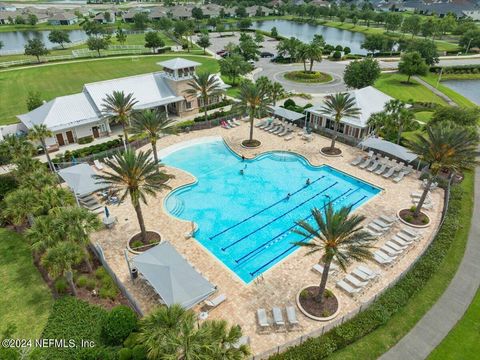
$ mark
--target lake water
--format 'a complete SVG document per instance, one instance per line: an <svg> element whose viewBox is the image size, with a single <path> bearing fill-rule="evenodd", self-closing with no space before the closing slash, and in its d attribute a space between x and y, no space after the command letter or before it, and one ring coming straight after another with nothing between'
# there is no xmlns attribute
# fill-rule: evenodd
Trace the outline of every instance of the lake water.
<svg viewBox="0 0 480 360"><path fill-rule="evenodd" d="M335 46L340 45L343 47L349 46L353 54L364 54L368 53L365 49L361 49L361 45L365 39L365 35L361 33L329 27L285 20L267 20L253 22L253 28L258 30L269 31L274 27L276 27L279 34L286 37L295 37L304 42L310 42L315 34L322 34L327 44Z"/></svg>
<svg viewBox="0 0 480 360"><path fill-rule="evenodd" d="M42 40L49 49L59 44L53 44L48 40L48 36L50 33L50 31L13 31L11 32L0 32L0 41L2 41L4 45L1 51L23 50L25 45L29 39L38 38ZM73 42L83 40L87 38L86 33L82 30L71 30L67 32L70 34L70 40Z"/></svg>
<svg viewBox="0 0 480 360"><path fill-rule="evenodd" d="M442 81L442 85L443 84L467 98L476 104L480 106L480 80L448 80L446 81Z"/></svg>

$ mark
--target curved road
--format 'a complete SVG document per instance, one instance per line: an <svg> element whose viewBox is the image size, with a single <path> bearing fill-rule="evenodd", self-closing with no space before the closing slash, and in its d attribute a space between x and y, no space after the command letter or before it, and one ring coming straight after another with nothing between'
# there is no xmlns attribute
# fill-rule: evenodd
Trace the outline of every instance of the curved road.
<svg viewBox="0 0 480 360"><path fill-rule="evenodd" d="M480 216L480 166L475 169L475 181L474 210L472 216L472 221L465 253L461 263L453 279L447 289L438 301L416 325L412 330L393 347L378 359L385 360L421 360L426 358L440 343L463 316L473 299L480 284L480 224L478 220Z"/></svg>

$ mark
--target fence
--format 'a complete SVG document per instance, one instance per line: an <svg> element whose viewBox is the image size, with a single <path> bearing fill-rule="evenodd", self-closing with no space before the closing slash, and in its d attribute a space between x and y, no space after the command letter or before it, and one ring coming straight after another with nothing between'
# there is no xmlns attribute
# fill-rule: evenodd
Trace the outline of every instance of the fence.
<svg viewBox="0 0 480 360"><path fill-rule="evenodd" d="M347 135L337 132L337 136L336 140L345 144L352 146L357 146L361 141L362 140L348 135ZM312 132L328 137L332 138L334 134L334 131L330 129L322 127L318 127L316 128L311 128Z"/></svg>
<svg viewBox="0 0 480 360"><path fill-rule="evenodd" d="M444 194L444 206L442 211L441 220L439 225L432 236L429 243L411 264L391 282L383 289L373 297L366 302L360 305L360 307L349 312L342 317L334 320L334 321L321 327L321 328L281 345L279 345L251 358L254 360L265 359L271 356L285 351L291 347L300 345L308 339L321 336L336 327L351 319L370 306L380 296L386 291L392 287L406 275L423 255L426 252L437 235L439 230L443 225L449 204L450 194L450 190L452 178L451 177Z"/></svg>

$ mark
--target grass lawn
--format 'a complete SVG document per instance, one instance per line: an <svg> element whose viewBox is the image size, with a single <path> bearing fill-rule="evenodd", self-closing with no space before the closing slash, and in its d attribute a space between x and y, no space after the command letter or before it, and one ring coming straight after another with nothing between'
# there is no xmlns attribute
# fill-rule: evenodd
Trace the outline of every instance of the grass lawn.
<svg viewBox="0 0 480 360"><path fill-rule="evenodd" d="M108 58L69 63L8 70L0 72L0 125L18 122L14 115L25 113L27 110L26 106L27 90L39 91L43 99L48 100L58 96L81 92L84 84L104 80L123 77L162 70L156 63L162 61L181 56L201 63L200 70L207 70L213 72L219 71L217 61L208 57L181 55L167 55Z"/></svg>
<svg viewBox="0 0 480 360"><path fill-rule="evenodd" d="M432 352L428 358L428 360L446 360L469 359L473 359L478 358L480 351L480 318L478 315L480 312L480 290L478 290L474 299L467 310L464 316L450 332L437 348Z"/></svg>
<svg viewBox="0 0 480 360"><path fill-rule="evenodd" d="M438 85L438 89L447 96L460 106L463 107L475 107L476 105L471 101L460 94L451 89L444 85L440 82ZM425 81L436 88L438 80L438 75L431 73L429 73L425 76L420 77ZM459 77L456 76L463 75L468 75L470 76L474 74L448 74L449 76L446 75L441 78L445 80L450 79L468 79L467 76Z"/></svg>
<svg viewBox="0 0 480 360"><path fill-rule="evenodd" d="M50 291L37 270L32 261L31 250L25 239L21 235L5 229L0 229L0 288L2 292L0 298L0 331L4 330L8 323L13 323L16 327L15 338L35 339L40 337L42 331L46 323L52 307L53 301Z"/></svg>
<svg viewBox="0 0 480 360"><path fill-rule="evenodd" d="M387 73L381 75L374 86L378 89L394 98L406 101L413 100L419 102L434 102L442 105L446 105L443 99L442 99L433 93L427 88L411 79L411 84L406 84L407 76L399 73Z"/></svg>
<svg viewBox="0 0 480 360"><path fill-rule="evenodd" d="M435 274L421 290L410 299L407 304L384 325L351 345L333 354L329 359L341 360L376 359L404 337L434 304L443 293L453 277L463 257L470 227L473 204L473 187L474 177L472 173L466 173L464 181L460 185L465 194L462 208L459 214L459 223L463 225L457 233L442 263ZM471 359L471 357L464 357L456 356L455 359ZM472 317L479 315L477 311ZM476 332L478 333L478 326Z"/></svg>
<svg viewBox="0 0 480 360"><path fill-rule="evenodd" d="M419 112L415 112L415 114L414 114L416 119L424 123L428 123L432 117L433 116L433 112L429 111L421 111Z"/></svg>

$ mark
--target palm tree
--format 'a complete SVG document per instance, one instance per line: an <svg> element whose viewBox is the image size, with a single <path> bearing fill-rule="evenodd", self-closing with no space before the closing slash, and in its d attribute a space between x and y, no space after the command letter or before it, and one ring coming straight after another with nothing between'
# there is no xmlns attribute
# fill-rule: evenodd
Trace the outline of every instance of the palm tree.
<svg viewBox="0 0 480 360"><path fill-rule="evenodd" d="M270 96L273 106L276 106L276 102L283 94L284 96L285 91L281 83L277 82L273 82L271 85L270 89L269 87Z"/></svg>
<svg viewBox="0 0 480 360"><path fill-rule="evenodd" d="M133 113L132 118L133 118L132 123L131 132L134 134L141 134L146 133L151 143L155 163L159 164L159 161L156 146L157 141L160 137L159 134L175 133L175 129L172 125L174 121L166 119L166 115L158 110L145 110Z"/></svg>
<svg viewBox="0 0 480 360"><path fill-rule="evenodd" d="M232 360L243 359L249 354L249 350L246 346L234 347L242 335L240 327L234 326L229 329L225 321L206 321L198 326L195 314L192 310L187 310L177 304L167 307L160 307L141 320L137 340L147 348L147 359L158 359L162 358L175 359L191 359L204 360L219 359Z"/></svg>
<svg viewBox="0 0 480 360"><path fill-rule="evenodd" d="M260 87L252 83L248 82L243 82L240 88L239 99L239 103L233 105L240 110L244 114L248 114L250 122L250 126L249 141L251 142L253 138L254 117L262 117L266 113L269 108L269 104L270 100L267 95L267 91L264 87Z"/></svg>
<svg viewBox="0 0 480 360"><path fill-rule="evenodd" d="M43 256L41 261L42 265L46 268L50 275L54 277L65 276L67 281L69 284L73 295L77 296L76 288L73 279L73 266L79 264L82 258L82 252L78 245L71 242L59 242L59 243L48 249Z"/></svg>
<svg viewBox="0 0 480 360"><path fill-rule="evenodd" d="M33 221L33 216L38 214L41 209L41 205L38 200L38 193L28 188L19 188L6 194L2 204L2 215L6 218L16 227L22 225L28 220L31 226Z"/></svg>
<svg viewBox="0 0 480 360"><path fill-rule="evenodd" d="M43 253L49 248L53 247L62 240L60 234L56 230L56 226L54 217L47 215L37 217L34 223L31 228L26 231L26 237L35 253Z"/></svg>
<svg viewBox="0 0 480 360"><path fill-rule="evenodd" d="M113 91L113 94L107 94L103 101L102 110L106 118L110 121L121 124L123 129L124 137L126 143L128 144L128 134L127 129L130 124L130 117L133 110L134 105L138 103L138 101L134 99L132 92L127 95L122 91Z"/></svg>
<svg viewBox="0 0 480 360"><path fill-rule="evenodd" d="M41 214L48 214L50 210L55 208L62 207L75 206L76 202L75 198L72 192L68 189L64 187L59 187L47 186L42 188L40 192L38 198L39 204L42 208Z"/></svg>
<svg viewBox="0 0 480 360"><path fill-rule="evenodd" d="M337 93L333 95L329 95L325 97L324 104L320 110L321 113L334 119L334 133L332 137L332 141L330 147L332 151L335 147L335 142L337 137L338 129L340 122L343 117L358 117L361 110L355 106L356 104L354 97L347 93Z"/></svg>
<svg viewBox="0 0 480 360"><path fill-rule="evenodd" d="M307 73L306 61L307 61L309 57L308 53L309 49L309 47L307 44L303 44L303 42L298 48L298 52L297 59L301 61L302 61L304 69L304 73Z"/></svg>
<svg viewBox="0 0 480 360"><path fill-rule="evenodd" d="M360 261L372 258L371 250L371 243L374 239L369 233L363 230L361 224L366 217L362 215L350 215L352 208L348 206L342 208L336 211L330 202L326 207L324 216L320 209L314 208L311 212L313 218L316 226L310 225L307 221L302 220L295 223L302 229L295 229L296 233L307 238L313 237L312 242L296 242L295 244L299 246L307 247L309 250L306 255L310 255L321 251L320 263L321 261L324 267L317 297L317 301L322 303L331 264L333 260L337 261L341 268L345 271L348 264L351 260Z"/></svg>
<svg viewBox="0 0 480 360"><path fill-rule="evenodd" d="M193 75L193 79L186 84L191 88L184 90L186 94L194 97L201 98L203 102L205 121L209 120L207 114L208 110L208 106L210 97L219 95L222 93L221 84L218 79L215 75L208 72L204 72Z"/></svg>
<svg viewBox="0 0 480 360"><path fill-rule="evenodd" d="M22 161L22 165L24 165L32 170L29 172L25 172L19 173L25 169L18 167L19 163L16 160L15 164L17 167L15 173L17 175L22 187L29 188L33 190L40 191L48 187L54 187L58 185L58 177L43 166L37 167L34 165L27 162ZM57 188L69 192L66 188ZM29 167L33 165L33 169Z"/></svg>
<svg viewBox="0 0 480 360"><path fill-rule="evenodd" d="M415 138L410 140L406 140L407 146L425 162L428 163L430 174L423 192L414 213L414 217L418 217L421 211L423 205L432 183L438 176L441 170L447 170L453 173L461 170L470 168L477 163L475 159L478 145L478 136L476 132L473 132L450 123L443 123L426 127L426 134L422 133L415 134Z"/></svg>
<svg viewBox="0 0 480 360"><path fill-rule="evenodd" d="M11 134L5 136L3 140L0 143L0 156L4 158L9 162L14 161L21 156L27 156L31 159L35 149L31 142L29 142L25 136L18 136Z"/></svg>
<svg viewBox="0 0 480 360"><path fill-rule="evenodd" d="M142 240L146 243L146 231L141 206L141 202L147 204L146 195L156 196L156 192L169 187L164 184L166 175L158 170L159 165L150 158L152 154L151 149L145 152L141 151L137 153L130 149L123 153L115 155L113 160L105 159L106 165L110 167L112 171L105 171L104 174L95 176L100 182L111 186L115 192L122 192L120 200L122 201L129 195L137 216L141 232Z"/></svg>
<svg viewBox="0 0 480 360"><path fill-rule="evenodd" d="M399 144L401 139L401 136L405 128L409 127L414 122L415 118L413 112L406 108L406 104L402 100L395 99L388 102L385 106L385 110L388 116L389 123L396 128L397 132L397 139L396 143Z"/></svg>
<svg viewBox="0 0 480 360"><path fill-rule="evenodd" d="M320 62L322 61L323 49L315 43L310 43L312 44L307 45L306 54L307 59L310 61L310 66L309 71L312 72L313 68L314 62Z"/></svg>
<svg viewBox="0 0 480 360"><path fill-rule="evenodd" d="M39 141L44 152L46 156L47 160L49 166L52 171L56 171L50 157L46 144L46 139L52 137L53 135L52 131L50 131L44 124L40 124L38 125L33 125L33 126L29 131L29 132L28 136L30 140L35 141Z"/></svg>

